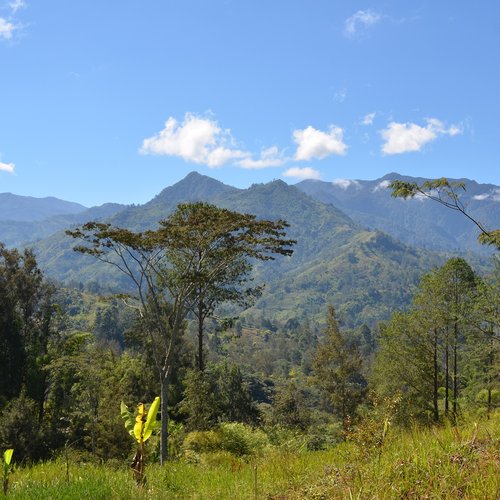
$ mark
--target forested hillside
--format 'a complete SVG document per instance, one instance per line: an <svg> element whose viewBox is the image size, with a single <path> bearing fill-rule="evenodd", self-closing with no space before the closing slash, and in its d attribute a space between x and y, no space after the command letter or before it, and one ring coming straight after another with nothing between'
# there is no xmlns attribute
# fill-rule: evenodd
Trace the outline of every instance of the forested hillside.
<svg viewBox="0 0 500 500"><path fill-rule="evenodd" d="M211 178L192 173L178 183L166 189L145 205L129 207L105 219L114 226L140 230L157 228L160 220L168 216L179 202L204 200L219 206L269 219L285 219L290 225L288 235L298 241L292 257L275 262L258 264L255 269L256 283L267 282L263 297L254 305L254 310L270 319L286 320L291 316L300 320L306 317L322 319L327 303L335 303L342 318L348 325L372 324L376 319L386 318L391 310L409 303L412 291L422 273L443 261L445 257L415 250L380 232L366 230L334 206L317 201L282 181L256 185L244 190L229 187ZM83 283L96 282L109 288L120 289L129 286L117 272L88 257L75 254L72 250L74 242L62 231L34 245L40 265L50 277L65 283Z"/></svg>
<svg viewBox="0 0 500 500"><path fill-rule="evenodd" d="M372 181L343 179L331 182L308 180L298 183L296 187L316 199L333 205L342 210L360 224L371 229L381 230L409 245L437 250L466 251L489 254L489 249L478 244L476 239L479 232L472 222L464 220L462 215L422 197L405 200L392 198L388 186L391 180L402 180L419 184L427 179L403 176L394 172ZM493 229L497 226L500 219L500 187L490 184L480 184L470 179L450 179L451 182L460 182L464 184L465 189L459 189L460 198L469 213L478 220L482 221L486 228Z"/></svg>
<svg viewBox="0 0 500 500"><path fill-rule="evenodd" d="M144 206L128 207L100 221L81 224L38 243L35 251L0 248L0 447L14 450L15 462L25 464L52 459L66 460L67 484L73 484L68 469L82 463L129 463L136 442L132 476L139 488L145 484L144 475L152 462L175 459L185 472L210 474L214 467L243 469L248 464L275 464L271 477L291 470L289 460L322 460L341 449L352 463L342 463L341 482L318 478L317 466L306 481L287 483L298 495L332 495L365 488L362 477L373 482L374 463L392 485L391 472L403 460L400 449L392 448L409 427L423 429L431 425L465 425L473 417L476 422L471 440L453 439L442 431L449 448L431 451L441 470L455 475L462 491L481 496L495 490L493 444L497 434L500 271L498 257L485 275L479 275L463 258L438 255L411 248L379 231L365 230L341 211L279 181L238 190L194 173ZM408 471L398 490L447 492L453 486L439 482L437 473L429 474L427 486L420 486L417 472ZM278 478L268 481L254 477L254 492L260 487L287 489ZM462 475L458 466L470 459L482 464ZM174 484L188 496L193 489L171 477L167 490ZM482 418L492 430L481 434L481 447L475 447ZM351 467L358 466L360 482L351 480ZM18 478L11 488L16 492L26 488ZM201 486L209 498L215 486ZM95 488L107 488L109 477ZM420 449L420 457L435 459ZM383 486L370 487L378 495Z"/></svg>

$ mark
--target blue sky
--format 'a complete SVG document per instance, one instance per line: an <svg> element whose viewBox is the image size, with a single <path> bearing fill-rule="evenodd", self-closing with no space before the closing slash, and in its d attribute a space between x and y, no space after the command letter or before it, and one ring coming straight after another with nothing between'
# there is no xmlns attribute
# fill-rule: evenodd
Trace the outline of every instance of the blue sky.
<svg viewBox="0 0 500 500"><path fill-rule="evenodd" d="M304 178L337 179L375 179L393 171L427 177L464 177L499 185L500 90L500 2L430 1L232 0L120 0L0 0L0 191L39 197L56 196L89 206L107 202L142 203L194 170L240 187L281 178L292 184Z"/></svg>

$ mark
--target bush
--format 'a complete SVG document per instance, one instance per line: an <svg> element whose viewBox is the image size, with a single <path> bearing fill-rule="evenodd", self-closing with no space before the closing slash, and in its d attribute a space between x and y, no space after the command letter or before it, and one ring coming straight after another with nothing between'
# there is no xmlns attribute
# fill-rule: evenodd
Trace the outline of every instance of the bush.
<svg viewBox="0 0 500 500"><path fill-rule="evenodd" d="M14 458L16 462L34 461L47 457L49 451L42 434L38 420L38 406L35 401L22 394L17 398L12 399L0 413L0 449L15 448L15 454Z"/></svg>
<svg viewBox="0 0 500 500"><path fill-rule="evenodd" d="M297 429L290 428L282 425L273 425L265 428L265 431L271 445L284 450L298 452L303 450L306 446L307 437L305 433Z"/></svg>
<svg viewBox="0 0 500 500"><path fill-rule="evenodd" d="M260 430L256 429L244 424L234 423L222 423L218 431L221 437L221 449L228 451L238 456L261 454L265 447L269 445L269 441L267 435Z"/></svg>
<svg viewBox="0 0 500 500"><path fill-rule="evenodd" d="M184 453L191 456L192 452L199 453L209 453L225 451L237 456L255 455L261 453L269 444L269 440L266 434L259 430L247 425L239 423L222 423L217 430L203 431L194 431L189 433L184 440L183 445Z"/></svg>
<svg viewBox="0 0 500 500"><path fill-rule="evenodd" d="M204 453L216 451L222 449L221 444L221 436L215 431L194 431L189 433L188 433L183 442L182 446L185 452L187 450L198 453Z"/></svg>

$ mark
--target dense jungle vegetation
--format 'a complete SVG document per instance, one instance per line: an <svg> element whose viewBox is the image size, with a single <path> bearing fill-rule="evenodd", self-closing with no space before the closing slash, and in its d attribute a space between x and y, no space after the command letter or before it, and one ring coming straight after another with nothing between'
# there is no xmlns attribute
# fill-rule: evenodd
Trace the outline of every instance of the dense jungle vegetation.
<svg viewBox="0 0 500 500"><path fill-rule="evenodd" d="M0 248L0 450L13 449L14 471L6 473L9 495L21 498L134 498L139 494L151 498L495 498L499 493L499 384L500 260L495 255L492 272L479 276L464 258L454 257L421 277L410 306L373 325L361 324L346 315L356 311L345 307L339 315L333 302L323 310L323 321L315 322L302 316L270 319L257 311L240 317L239 313L261 297L261 285L253 283L251 272L256 262L264 278L266 262L292 254L296 241L287 238L287 222L260 219L203 203L182 204L155 230L136 232L101 223L89 223L69 232L78 244L78 250L119 269L133 285L121 294L111 294L100 283L65 288L44 278L32 251ZM144 446L147 479L136 485L128 467L137 449L119 413L121 400L134 412L138 402L149 403L161 394L157 429Z"/></svg>

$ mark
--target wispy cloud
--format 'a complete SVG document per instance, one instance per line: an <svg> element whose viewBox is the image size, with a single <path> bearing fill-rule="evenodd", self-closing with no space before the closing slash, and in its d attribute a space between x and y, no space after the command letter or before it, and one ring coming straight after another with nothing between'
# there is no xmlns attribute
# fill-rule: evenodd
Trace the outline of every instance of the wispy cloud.
<svg viewBox="0 0 500 500"><path fill-rule="evenodd" d="M320 172L312 168L308 167L301 168L297 167L292 167L285 171L282 175L286 177L294 178L302 180L309 179L320 179Z"/></svg>
<svg viewBox="0 0 500 500"><path fill-rule="evenodd" d="M11 39L15 30L16 30L16 26L12 23L1 17L0 18L0 39L9 40Z"/></svg>
<svg viewBox="0 0 500 500"><path fill-rule="evenodd" d="M293 132L293 137L294 141L297 145L297 149L295 155L295 160L300 161L308 161L312 159L322 159L333 154L340 155L344 155L347 150L347 146L343 141L343 129L332 124L327 132L322 131L309 126L304 129L298 129Z"/></svg>
<svg viewBox="0 0 500 500"><path fill-rule="evenodd" d="M342 88L342 89L337 90L334 94L333 100L338 103L342 103L346 100L347 96L347 90L346 88Z"/></svg>
<svg viewBox="0 0 500 500"><path fill-rule="evenodd" d="M244 158L236 163L243 168L248 169L259 169L271 167L275 167L283 165L287 160L279 150L276 146L273 146L262 150L258 159L254 159L251 157Z"/></svg>
<svg viewBox="0 0 500 500"><path fill-rule="evenodd" d="M344 29L344 35L349 38L354 38L365 32L370 27L376 24L381 21L383 17L381 14L369 9L365 10L359 10L354 14L345 20Z"/></svg>
<svg viewBox="0 0 500 500"><path fill-rule="evenodd" d="M359 188L360 186L359 182L355 180L345 179L339 178L341 179L336 179L331 183L335 186L339 187L344 190L346 190L350 187L352 187Z"/></svg>
<svg viewBox="0 0 500 500"><path fill-rule="evenodd" d="M12 163L6 163L0 162L0 171L4 171L13 174L15 170L15 165Z"/></svg>
<svg viewBox="0 0 500 500"><path fill-rule="evenodd" d="M368 126L373 124L376 114L377 113L374 112L367 114L363 117L362 124Z"/></svg>
<svg viewBox="0 0 500 500"><path fill-rule="evenodd" d="M385 155L389 155L420 151L424 145L435 140L440 136L444 135L455 136L463 133L462 127L454 124L447 129L439 119L431 118L426 120L427 124L423 126L411 122L403 123L391 122L386 129L381 130L380 133L385 142L382 146L382 151Z"/></svg>
<svg viewBox="0 0 500 500"><path fill-rule="evenodd" d="M475 200L479 201L492 200L496 202L500 202L500 188L496 188L491 191L492 192L486 193L484 193L471 197Z"/></svg>
<svg viewBox="0 0 500 500"><path fill-rule="evenodd" d="M390 184L390 181L388 180L384 180L379 183L373 188L372 192L376 192L387 188Z"/></svg>
<svg viewBox="0 0 500 500"><path fill-rule="evenodd" d="M20 31L22 27L16 20L14 17L18 11L23 9L27 7L26 1L22 0L13 0L6 4L6 8L10 9L10 15L7 17L0 17L0 40L11 40L13 37L16 31Z"/></svg>
<svg viewBox="0 0 500 500"><path fill-rule="evenodd" d="M8 4L13 14L17 13L18 10L21 10L26 8L27 6L26 2L23 0L13 0Z"/></svg>

